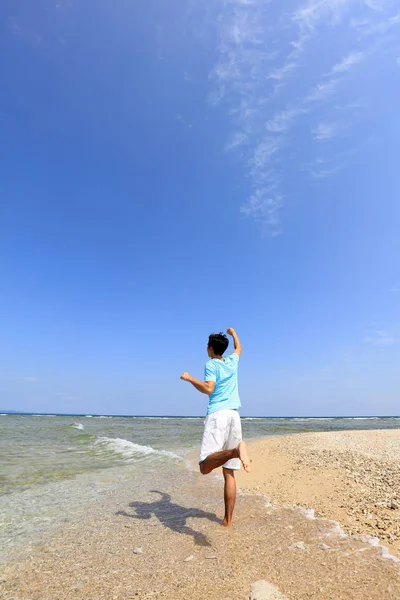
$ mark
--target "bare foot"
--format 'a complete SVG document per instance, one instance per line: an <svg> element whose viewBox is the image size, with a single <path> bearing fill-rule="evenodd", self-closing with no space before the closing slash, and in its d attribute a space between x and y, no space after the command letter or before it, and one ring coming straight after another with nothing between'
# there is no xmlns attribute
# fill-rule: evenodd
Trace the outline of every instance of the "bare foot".
<svg viewBox="0 0 400 600"><path fill-rule="evenodd" d="M225 517L222 523L222 526L227 527L231 527L232 523L231 521L228 521Z"/></svg>
<svg viewBox="0 0 400 600"><path fill-rule="evenodd" d="M244 470L249 473L251 469L250 462L250 460L247 453L247 448L245 442L242 441L239 445L238 448L239 457L242 463Z"/></svg>

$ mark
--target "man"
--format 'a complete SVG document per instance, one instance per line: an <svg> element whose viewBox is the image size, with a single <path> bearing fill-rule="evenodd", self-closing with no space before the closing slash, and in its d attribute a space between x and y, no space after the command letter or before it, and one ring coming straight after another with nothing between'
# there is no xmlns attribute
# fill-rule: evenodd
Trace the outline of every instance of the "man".
<svg viewBox="0 0 400 600"><path fill-rule="evenodd" d="M186 372L182 374L181 379L189 382L199 391L209 396L209 400L206 420L199 461L200 473L208 474L218 467L223 466L225 514L223 525L229 527L232 522L232 516L236 499L236 483L233 471L240 469L240 462L246 471L250 472L250 463L242 436L240 417L238 411L241 406L239 394L237 373L239 360L242 350L238 336L233 328L228 328L227 333L232 336L234 344L234 352L227 358L222 357L229 344L227 336L223 334L210 334L207 349L210 360L206 362L204 383L195 379Z"/></svg>

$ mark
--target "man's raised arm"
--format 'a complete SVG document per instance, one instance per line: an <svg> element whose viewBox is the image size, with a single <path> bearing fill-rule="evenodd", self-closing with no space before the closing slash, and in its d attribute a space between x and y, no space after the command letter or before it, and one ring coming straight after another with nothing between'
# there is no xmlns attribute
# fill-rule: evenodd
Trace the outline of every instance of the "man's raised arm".
<svg viewBox="0 0 400 600"><path fill-rule="evenodd" d="M234 344L234 353L236 353L240 358L242 350L242 346L238 337L235 330L233 328L229 328L227 331L228 335L232 336Z"/></svg>

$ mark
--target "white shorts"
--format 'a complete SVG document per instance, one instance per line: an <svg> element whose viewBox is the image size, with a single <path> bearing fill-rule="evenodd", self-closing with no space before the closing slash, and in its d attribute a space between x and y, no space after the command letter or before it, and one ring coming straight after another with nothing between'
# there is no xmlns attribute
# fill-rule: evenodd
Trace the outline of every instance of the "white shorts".
<svg viewBox="0 0 400 600"><path fill-rule="evenodd" d="M200 452L199 463L205 460L209 455L219 451L232 449L237 447L242 440L242 434L240 417L238 411L229 409L215 412L206 417L203 437ZM235 458L227 461L222 467L235 470L240 470L240 458Z"/></svg>

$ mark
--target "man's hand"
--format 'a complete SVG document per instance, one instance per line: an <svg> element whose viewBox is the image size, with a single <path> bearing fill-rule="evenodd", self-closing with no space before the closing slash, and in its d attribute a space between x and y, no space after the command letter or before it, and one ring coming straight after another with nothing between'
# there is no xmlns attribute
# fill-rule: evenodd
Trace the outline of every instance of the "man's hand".
<svg viewBox="0 0 400 600"><path fill-rule="evenodd" d="M188 372L184 372L181 376L180 379L184 381L190 382L192 378L191 377Z"/></svg>
<svg viewBox="0 0 400 600"><path fill-rule="evenodd" d="M242 351L242 347L236 332L234 328L228 328L227 330L227 334L231 336L232 336L234 345L234 353L235 353L240 357Z"/></svg>

